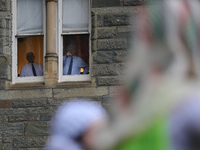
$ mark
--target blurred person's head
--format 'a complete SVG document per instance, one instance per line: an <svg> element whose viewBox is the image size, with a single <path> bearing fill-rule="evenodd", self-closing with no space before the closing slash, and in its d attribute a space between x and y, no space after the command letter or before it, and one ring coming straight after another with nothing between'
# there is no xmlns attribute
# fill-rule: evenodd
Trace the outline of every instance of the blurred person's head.
<svg viewBox="0 0 200 150"><path fill-rule="evenodd" d="M33 63L35 58L35 57L33 53L34 52L28 52L26 55L27 59L29 63Z"/></svg>
<svg viewBox="0 0 200 150"><path fill-rule="evenodd" d="M76 49L74 45L68 45L67 48L67 54L66 55L71 57L75 55L76 51Z"/></svg>
<svg viewBox="0 0 200 150"><path fill-rule="evenodd" d="M49 143L48 141L47 148L49 150L85 150L85 149L89 150L94 135L95 135L99 128L105 120L106 116L106 113L103 107L99 104L93 101L87 100L74 100L72 101L63 103L58 109L54 115L52 121L52 125L50 133L51 133Z"/></svg>

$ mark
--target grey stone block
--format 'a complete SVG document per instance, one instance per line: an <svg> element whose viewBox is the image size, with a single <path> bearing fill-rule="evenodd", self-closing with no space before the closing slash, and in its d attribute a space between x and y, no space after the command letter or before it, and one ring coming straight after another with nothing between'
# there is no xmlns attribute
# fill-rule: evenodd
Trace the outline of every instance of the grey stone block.
<svg viewBox="0 0 200 150"><path fill-rule="evenodd" d="M1 144L0 142L0 150L11 150L11 144L9 143L3 143Z"/></svg>
<svg viewBox="0 0 200 150"><path fill-rule="evenodd" d="M52 89L35 89L33 90L0 90L0 96L1 94L0 100L15 99L21 99L36 98L38 100L37 98L45 98L43 97L47 98L52 97ZM41 101L44 101L42 99L41 99ZM27 103L29 103L28 101ZM43 102L41 102L39 102L41 103Z"/></svg>
<svg viewBox="0 0 200 150"><path fill-rule="evenodd" d="M0 28L0 36L3 38L11 36L10 35L10 32L9 34L10 30L8 29Z"/></svg>
<svg viewBox="0 0 200 150"><path fill-rule="evenodd" d="M126 51L114 51L113 57L113 61L116 62L123 62L127 61L127 56L128 52Z"/></svg>
<svg viewBox="0 0 200 150"><path fill-rule="evenodd" d="M3 131L2 134L3 137L9 137L12 136L10 137L17 136L23 136L23 130L11 130L7 131Z"/></svg>
<svg viewBox="0 0 200 150"><path fill-rule="evenodd" d="M88 96L84 97L80 97L77 99L87 99L97 102L101 102L102 100L102 96L88 97L90 96L86 97Z"/></svg>
<svg viewBox="0 0 200 150"><path fill-rule="evenodd" d="M101 27L103 28L99 28L95 29L97 30L97 38L99 39L112 38L116 37L116 27Z"/></svg>
<svg viewBox="0 0 200 150"><path fill-rule="evenodd" d="M9 122L14 122L29 121L39 121L39 117L41 116L38 115L16 115L12 116L9 116L8 119Z"/></svg>
<svg viewBox="0 0 200 150"><path fill-rule="evenodd" d="M85 97L88 96L86 97L90 96L88 97L99 96L103 96L108 94L108 88L106 87L89 87L87 88L78 88L62 89L53 89L54 97L55 98L72 97Z"/></svg>
<svg viewBox="0 0 200 150"><path fill-rule="evenodd" d="M60 98L58 97L58 98L49 98L47 99L47 104L48 106L57 106L59 105L68 99L67 98ZM76 97L77 98L77 97ZM69 98L68 98L69 99Z"/></svg>
<svg viewBox="0 0 200 150"><path fill-rule="evenodd" d="M112 14L108 15L105 15L104 18L104 25L107 26L115 26L130 25L131 23L131 16L127 14Z"/></svg>
<svg viewBox="0 0 200 150"><path fill-rule="evenodd" d="M3 116L1 117L0 118L0 123L4 123L8 122L8 120L7 116Z"/></svg>
<svg viewBox="0 0 200 150"><path fill-rule="evenodd" d="M93 56L93 61L94 65L95 63L100 64L111 63L113 59L113 52L109 51L98 51L94 53Z"/></svg>
<svg viewBox="0 0 200 150"><path fill-rule="evenodd" d="M6 88L6 81L4 80L0 80L0 90L2 90Z"/></svg>
<svg viewBox="0 0 200 150"><path fill-rule="evenodd" d="M46 114L49 113L47 114L54 112L55 108L56 107L38 107L34 108L26 108L25 111L27 114Z"/></svg>
<svg viewBox="0 0 200 150"><path fill-rule="evenodd" d="M111 50L126 49L127 47L127 40L124 38L121 38L117 39L107 39L107 40L105 39L101 40L97 40L97 50Z"/></svg>
<svg viewBox="0 0 200 150"><path fill-rule="evenodd" d="M30 99L20 100L22 99L18 100L13 100L12 103L12 107L15 108L19 108L34 107L42 107L46 106L46 98L41 99L43 98L39 99Z"/></svg>
<svg viewBox="0 0 200 150"><path fill-rule="evenodd" d="M120 77L98 77L97 80L97 85L100 86L104 86L119 85L121 82Z"/></svg>
<svg viewBox="0 0 200 150"><path fill-rule="evenodd" d="M0 124L0 131L13 130L23 130L23 123L3 123L5 124Z"/></svg>
<svg viewBox="0 0 200 150"><path fill-rule="evenodd" d="M2 108L4 109L0 109L0 116L9 115L11 115L16 114L14 115L21 114L25 114L25 112L24 108Z"/></svg>
<svg viewBox="0 0 200 150"><path fill-rule="evenodd" d="M2 18L0 20L0 28L6 28L6 19Z"/></svg>
<svg viewBox="0 0 200 150"><path fill-rule="evenodd" d="M0 75L0 79L10 79L11 77L11 75L10 66L5 64L1 64L0 67L0 73L1 71Z"/></svg>
<svg viewBox="0 0 200 150"><path fill-rule="evenodd" d="M8 0L0 0L0 11L7 11L7 6L8 8L7 4L8 6Z"/></svg>
<svg viewBox="0 0 200 150"><path fill-rule="evenodd" d="M92 68L92 76L113 76L120 75L119 64L107 64L103 65L105 64L102 64L98 65L93 65Z"/></svg>
<svg viewBox="0 0 200 150"><path fill-rule="evenodd" d="M0 65L2 65L6 64L7 60L8 59L4 56L1 56L0 54Z"/></svg>
<svg viewBox="0 0 200 150"><path fill-rule="evenodd" d="M48 130L50 126L50 123L46 122L35 122L31 123L26 123L25 126L25 135L28 136L48 136Z"/></svg>
<svg viewBox="0 0 200 150"><path fill-rule="evenodd" d="M51 115L44 114L40 115L40 121L50 121L52 117L52 115Z"/></svg>
<svg viewBox="0 0 200 150"><path fill-rule="evenodd" d="M8 137L5 137L2 139L3 143L11 143L12 142L12 138Z"/></svg>
<svg viewBox="0 0 200 150"><path fill-rule="evenodd" d="M44 146L47 139L47 137L23 137L21 138L13 138L13 148L42 148Z"/></svg>

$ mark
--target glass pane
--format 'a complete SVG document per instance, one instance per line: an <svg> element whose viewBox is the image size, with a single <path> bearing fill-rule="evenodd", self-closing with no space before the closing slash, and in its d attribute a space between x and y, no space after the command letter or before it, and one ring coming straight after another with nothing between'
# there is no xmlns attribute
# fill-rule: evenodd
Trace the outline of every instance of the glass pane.
<svg viewBox="0 0 200 150"><path fill-rule="evenodd" d="M39 76L43 76L43 36L34 36L32 37L18 38L18 76L22 77Z"/></svg>
<svg viewBox="0 0 200 150"><path fill-rule="evenodd" d="M63 32L66 31L88 31L89 19L89 0L63 0L63 19L63 24L62 28Z"/></svg>
<svg viewBox="0 0 200 150"><path fill-rule="evenodd" d="M84 74L88 74L89 72L89 35L65 35L67 36L63 36L63 75L69 75Z"/></svg>
<svg viewBox="0 0 200 150"><path fill-rule="evenodd" d="M18 0L17 3L17 34L34 33L43 33L43 0Z"/></svg>

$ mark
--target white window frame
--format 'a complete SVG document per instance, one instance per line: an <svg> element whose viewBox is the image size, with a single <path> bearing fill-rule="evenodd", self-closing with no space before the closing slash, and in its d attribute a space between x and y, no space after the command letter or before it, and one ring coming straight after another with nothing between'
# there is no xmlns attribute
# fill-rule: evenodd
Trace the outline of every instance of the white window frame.
<svg viewBox="0 0 200 150"><path fill-rule="evenodd" d="M89 2L89 11L88 9L89 23L88 32L62 32L62 0L58 0L58 29L57 33L58 37L58 82L65 82L70 81L68 82L75 81L90 81L91 79L91 21L90 8L91 8L90 4L90 0L88 0ZM66 35L74 35L77 34L88 34L89 36L89 68L90 72L89 74L79 75L63 75L63 36Z"/></svg>
<svg viewBox="0 0 200 150"><path fill-rule="evenodd" d="M46 53L46 9L45 0L43 0L43 34L39 33L29 34L23 34L17 35L17 0L12 0L12 84L18 83L22 83L39 82L44 82L44 76L30 77L18 77L18 56L17 39L20 37L27 37L34 36L43 35L44 39L43 40L43 73L44 75L45 65L44 67L45 63L44 57Z"/></svg>

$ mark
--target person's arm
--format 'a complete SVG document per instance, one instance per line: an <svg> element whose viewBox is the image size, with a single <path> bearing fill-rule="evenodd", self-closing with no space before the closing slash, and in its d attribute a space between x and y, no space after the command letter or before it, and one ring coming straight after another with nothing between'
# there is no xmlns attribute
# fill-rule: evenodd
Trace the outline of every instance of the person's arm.
<svg viewBox="0 0 200 150"><path fill-rule="evenodd" d="M81 67L85 69L84 70L83 74L87 74L89 70L89 66L83 61L84 63L84 67Z"/></svg>
<svg viewBox="0 0 200 150"><path fill-rule="evenodd" d="M65 66L67 57L65 56L63 56L63 68Z"/></svg>
<svg viewBox="0 0 200 150"><path fill-rule="evenodd" d="M25 77L25 71L24 67L22 67L20 73L20 77Z"/></svg>
<svg viewBox="0 0 200 150"><path fill-rule="evenodd" d="M83 68L84 70L83 74L87 74L89 70L89 66L83 61L84 60L80 58L80 68Z"/></svg>

